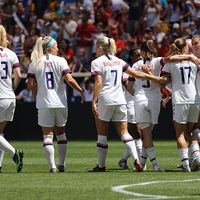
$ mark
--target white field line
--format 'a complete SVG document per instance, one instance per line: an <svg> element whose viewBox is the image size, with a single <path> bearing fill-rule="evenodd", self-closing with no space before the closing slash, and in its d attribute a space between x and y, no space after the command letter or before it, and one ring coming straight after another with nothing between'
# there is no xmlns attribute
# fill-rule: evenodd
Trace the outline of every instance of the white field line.
<svg viewBox="0 0 200 200"><path fill-rule="evenodd" d="M158 195L154 195L132 192L134 191L127 191L126 188L136 186L142 186L163 183L170 183L185 182L200 181L200 179L190 179L186 180L174 180L162 181L158 181L146 182L133 184L127 185L121 185L110 188L112 189L112 191L128 195L131 195L135 197L140 197L138 198L134 198L134 200L138 199L139 200L140 200L145 199L143 200L150 199L174 199L179 198L183 199L187 198L191 198L191 196L171 196ZM199 196L192 196L194 198L200 198Z"/></svg>

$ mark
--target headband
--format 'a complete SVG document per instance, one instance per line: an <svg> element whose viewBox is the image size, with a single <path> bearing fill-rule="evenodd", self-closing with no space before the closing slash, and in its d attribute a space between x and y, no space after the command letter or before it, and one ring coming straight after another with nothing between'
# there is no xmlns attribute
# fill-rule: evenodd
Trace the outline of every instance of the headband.
<svg viewBox="0 0 200 200"><path fill-rule="evenodd" d="M51 39L48 43L43 46L44 51L45 50L50 47L57 43L55 39L51 38Z"/></svg>

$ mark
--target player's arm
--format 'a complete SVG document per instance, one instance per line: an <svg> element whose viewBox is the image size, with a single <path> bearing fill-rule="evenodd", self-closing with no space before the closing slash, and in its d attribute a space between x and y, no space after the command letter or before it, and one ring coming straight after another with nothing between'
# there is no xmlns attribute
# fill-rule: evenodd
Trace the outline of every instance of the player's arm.
<svg viewBox="0 0 200 200"><path fill-rule="evenodd" d="M33 77L28 76L27 81L27 87L30 91L31 90L32 93L35 98L37 94L37 84L35 78Z"/></svg>
<svg viewBox="0 0 200 200"><path fill-rule="evenodd" d="M148 65L146 64L141 67L144 73L151 75L154 75L153 72L152 68ZM161 87L167 83L159 83L155 81L152 80L153 83L160 87Z"/></svg>
<svg viewBox="0 0 200 200"><path fill-rule="evenodd" d="M96 77L95 75L95 84L94 88L93 101L94 102L96 103L98 99L102 86L102 79L101 75L97 75Z"/></svg>
<svg viewBox="0 0 200 200"><path fill-rule="evenodd" d="M21 80L22 76L21 74L20 67L16 67L15 69L14 67L13 74L14 72L13 86L14 92L16 90Z"/></svg>
<svg viewBox="0 0 200 200"><path fill-rule="evenodd" d="M200 65L200 59L194 55L192 54L183 54L181 55L175 55L164 58L163 57L163 62L166 63L178 61L181 61L188 60L194 63L198 66Z"/></svg>
<svg viewBox="0 0 200 200"><path fill-rule="evenodd" d="M92 104L92 110L95 116L98 117L99 114L97 110L96 104L98 100L99 95L102 87L102 76L100 75L96 75L95 77L95 81L94 90Z"/></svg>
<svg viewBox="0 0 200 200"><path fill-rule="evenodd" d="M84 90L83 90L72 76L70 73L68 73L64 75L64 78L67 83L73 88L79 92L82 99L82 104L84 101Z"/></svg>
<svg viewBox="0 0 200 200"><path fill-rule="evenodd" d="M162 86L166 85L171 82L171 76L170 72L167 72L163 70L163 72L162 70L160 76L166 79L166 81L164 85Z"/></svg>
<svg viewBox="0 0 200 200"><path fill-rule="evenodd" d="M137 78L143 80L150 80L154 81L158 83L165 84L167 81L168 80L164 77L160 77L144 73L144 72L137 71L129 67L128 67L125 72L126 73L135 78Z"/></svg>
<svg viewBox="0 0 200 200"><path fill-rule="evenodd" d="M135 90L134 88L135 78L131 77L129 77L127 83L126 87L128 92L132 95L134 96Z"/></svg>

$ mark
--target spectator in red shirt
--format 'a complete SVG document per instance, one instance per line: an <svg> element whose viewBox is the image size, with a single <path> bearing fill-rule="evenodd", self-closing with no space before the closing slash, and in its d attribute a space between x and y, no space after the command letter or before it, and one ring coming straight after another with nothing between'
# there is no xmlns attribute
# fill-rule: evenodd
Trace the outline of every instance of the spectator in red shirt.
<svg viewBox="0 0 200 200"><path fill-rule="evenodd" d="M119 34L117 29L113 29L115 30L112 30L112 35L115 41L117 49L117 53L116 56L120 58L123 58L123 54L126 47L126 46L125 42L121 39L119 38Z"/></svg>
<svg viewBox="0 0 200 200"><path fill-rule="evenodd" d="M60 56L64 57L66 59L68 64L71 69L72 69L72 68L74 64L74 56L75 54L72 48L69 47L69 41L67 40L62 39L58 41L59 47L59 52Z"/></svg>
<svg viewBox="0 0 200 200"><path fill-rule="evenodd" d="M92 24L88 22L88 17L87 15L83 15L82 19L82 23L78 25L77 30L76 40L77 42L77 47L76 54L78 54L80 48L84 48L85 49L87 61L90 62L92 54L93 37L92 33L93 35L96 31L95 26Z"/></svg>

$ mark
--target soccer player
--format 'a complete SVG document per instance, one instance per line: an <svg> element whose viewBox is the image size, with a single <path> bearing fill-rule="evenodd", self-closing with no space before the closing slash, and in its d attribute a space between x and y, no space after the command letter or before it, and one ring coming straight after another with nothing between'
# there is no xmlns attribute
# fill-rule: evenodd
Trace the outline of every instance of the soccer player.
<svg viewBox="0 0 200 200"><path fill-rule="evenodd" d="M177 140L177 145L179 152L181 161L183 165L183 172L191 172L191 169L197 170L199 168L200 160L199 148L197 142L191 135L194 125L198 121L199 107L200 99L196 88L197 70L197 66L192 62L188 60L183 61L178 61L165 64L164 68L162 70L162 75L168 76L171 81L172 87L172 95L173 113L173 117ZM188 46L184 38L178 38L173 43L170 48L170 55L184 54L188 53ZM191 144L190 146L192 153L192 163L190 168L188 156L188 147L187 140Z"/></svg>
<svg viewBox="0 0 200 200"><path fill-rule="evenodd" d="M156 156L152 139L152 132L154 125L158 123L158 118L160 111L161 94L160 89L160 85L152 81L147 80L147 81L136 79L134 84L135 94L134 93L135 105L136 119L138 126L141 131L143 138L143 145L141 158L141 162L144 168L146 160L148 156L153 166L154 171L160 172L164 171L158 163ZM146 64L151 67L153 75L158 76L160 75L160 72L163 65L163 61L162 57L155 57L157 53L157 50L153 41L148 39L147 41L143 42L141 46L141 52L142 60L140 60L131 67L137 71L142 71L142 65Z"/></svg>
<svg viewBox="0 0 200 200"><path fill-rule="evenodd" d="M128 129L129 133L133 136L135 143L139 159L141 159L142 146L141 133L138 128L137 125L137 123L135 117L134 98L134 89L133 87L129 87L130 84L127 83L130 81L135 81L135 79L131 77L129 77L129 75L125 73L123 73L123 77L124 93L127 104L127 113ZM131 49L129 52L129 56L127 60L128 64L131 66L136 62L141 59L140 50L139 48L134 48L136 49ZM129 157L130 156L128 148L125 147L124 153L123 154L119 162L118 163L119 167L123 169L128 169L127 160Z"/></svg>
<svg viewBox="0 0 200 200"><path fill-rule="evenodd" d="M14 52L7 48L8 43L6 35L6 31L4 27L0 24L0 89L0 143L0 172L1 170L4 153L4 151L9 152L11 156L16 164L17 173L21 171L23 166L23 151L16 150L4 137L3 133L5 128L8 121L12 121L13 120L14 112L15 112L16 100L14 91L17 87L20 81L21 77L20 67L18 58ZM14 81L12 81L12 72L14 72Z"/></svg>
<svg viewBox="0 0 200 200"><path fill-rule="evenodd" d="M32 65L29 69L28 74L28 86L33 92L37 94L36 99L36 106L38 110L38 124L42 127L43 137L43 146L49 166L49 173L56 173L56 168L54 156L53 138L55 133L57 139L59 159L58 172L65 172L65 160L67 148L67 140L65 131L65 127L67 120L68 112L66 91L66 87L64 82L65 80L68 84L79 92L83 101L83 90L73 78L70 73L70 69L65 59L61 57L57 56L58 51L57 42L53 38L48 36L38 38L34 47L33 51L31 55Z"/></svg>
<svg viewBox="0 0 200 200"><path fill-rule="evenodd" d="M91 66L91 71L93 76L95 76L95 85L93 99L92 104L92 108L96 121L97 132L98 136L97 141L97 151L99 162L97 166L87 172L105 172L105 164L108 146L107 139L108 132L109 126L111 120L115 125L117 132L128 149L131 156L133 158L136 171L140 172L144 170L143 169L139 161L134 141L132 137L128 132L127 125L127 114L126 101L123 93L122 84L122 73L124 72L128 74L133 77L143 79L154 80L158 82L165 82L166 80L156 76L151 76L142 72L137 72L129 67L127 63L120 59L115 56L116 50L116 46L115 41L111 38L105 37L101 37L97 40L96 47L96 59L92 61Z"/></svg>
<svg viewBox="0 0 200 200"><path fill-rule="evenodd" d="M199 59L200 57L200 35L196 34L198 35L194 35L192 38L192 46L195 54ZM198 122L196 125L195 123L195 127L193 131L193 134L196 138L199 143L200 143L200 112L199 115ZM199 72L198 72L196 84L198 94L200 95L200 77Z"/></svg>

